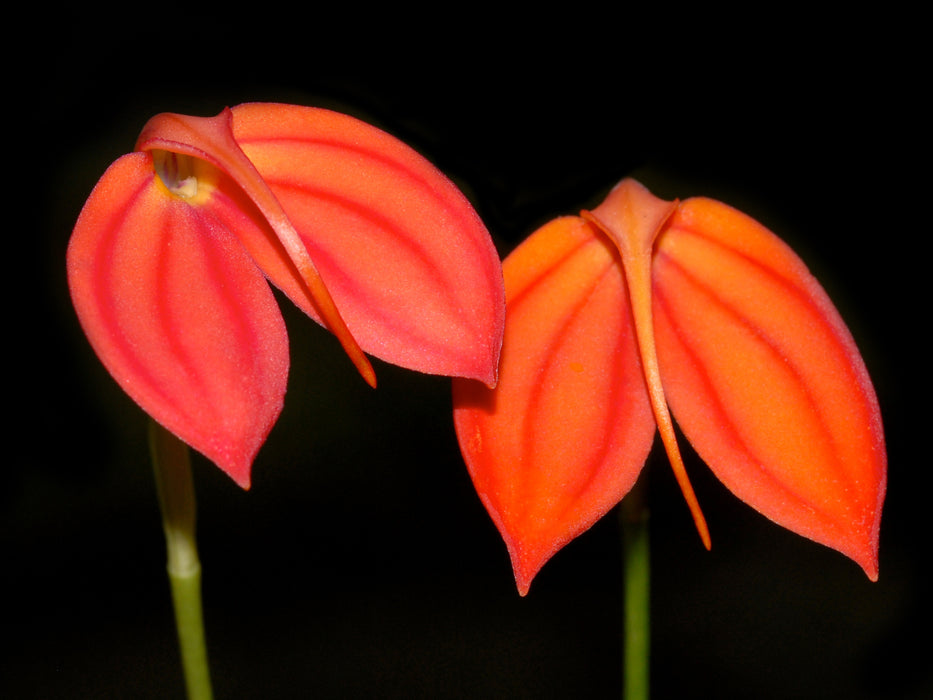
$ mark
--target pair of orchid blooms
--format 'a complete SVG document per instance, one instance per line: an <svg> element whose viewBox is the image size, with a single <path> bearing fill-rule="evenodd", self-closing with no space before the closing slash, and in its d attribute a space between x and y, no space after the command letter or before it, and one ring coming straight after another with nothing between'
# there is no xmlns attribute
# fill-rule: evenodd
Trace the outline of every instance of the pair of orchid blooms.
<svg viewBox="0 0 933 700"><path fill-rule="evenodd" d="M523 596L547 559L609 511L632 489L658 431L704 544L709 547L709 533L679 452L672 419L721 481L741 499L778 524L847 555L877 580L879 527L886 482L886 454L879 408L868 373L848 329L826 294L793 251L761 224L722 203L702 198L664 202L631 179L622 180L596 209L546 223L501 262L488 232L464 195L434 166L399 140L357 119L327 110L279 104L242 104L209 119L161 113L145 125L133 152L115 161L95 187L77 221L66 256L69 287L79 320L97 355L122 388L155 420L248 489L252 462L282 410L289 368L288 338L270 283L335 335L367 383L377 383L367 354L413 370L453 377L453 416L464 459L480 498L507 544L518 589Z"/></svg>

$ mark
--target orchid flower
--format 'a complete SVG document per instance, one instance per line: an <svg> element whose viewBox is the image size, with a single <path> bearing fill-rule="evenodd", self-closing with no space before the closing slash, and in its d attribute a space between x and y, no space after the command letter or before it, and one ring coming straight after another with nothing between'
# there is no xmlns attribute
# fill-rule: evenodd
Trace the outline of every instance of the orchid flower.
<svg viewBox="0 0 933 700"><path fill-rule="evenodd" d="M243 488L249 488L252 462L282 409L289 367L287 331L268 281L308 315L333 332L365 380L375 387L375 374L366 353L420 372L465 377L494 385L503 328L504 302L500 262L488 233L464 195L430 163L396 138L352 117L322 109L278 104L243 104L210 119L162 113L146 123L133 152L118 159L105 173L83 208L68 246L67 263L69 286L78 318L97 355L122 388L153 418L187 444L207 456Z"/></svg>
<svg viewBox="0 0 933 700"><path fill-rule="evenodd" d="M672 203L658 198L634 180L625 179L593 211L554 220L536 231L503 262L508 311L498 384L493 390L464 379L454 382L455 422L462 453L477 491L507 545L519 593L525 595L535 575L553 554L597 521L632 489L652 446L656 426L703 543L710 548L709 530L687 475L675 435L672 414L692 446L730 491L778 525L839 551L859 564L871 580L877 580L879 526L886 481L886 454L879 408L869 376L849 331L822 288L790 248L758 222L720 202L698 197Z"/></svg>

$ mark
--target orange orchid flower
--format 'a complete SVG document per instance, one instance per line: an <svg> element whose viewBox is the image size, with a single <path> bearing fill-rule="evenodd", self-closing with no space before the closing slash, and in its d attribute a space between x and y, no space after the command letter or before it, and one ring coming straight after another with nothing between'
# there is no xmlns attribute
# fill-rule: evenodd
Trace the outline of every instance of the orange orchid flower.
<svg viewBox="0 0 933 700"><path fill-rule="evenodd" d="M625 179L593 211L554 220L536 231L503 262L508 313L497 388L491 389L463 379L454 382L454 417L461 449L477 491L507 544L519 592L525 596L534 576L554 553L597 521L629 492L643 467L657 429L706 548L711 538L678 449L671 414L703 460L735 495L778 524L847 555L877 580L879 525L886 483L886 454L879 408L869 376L851 335L827 295L789 247L758 222L720 202L700 197L673 203L659 199L634 180Z"/></svg>
<svg viewBox="0 0 933 700"><path fill-rule="evenodd" d="M213 461L243 488L249 488L252 461L282 409L289 366L287 332L267 279L306 313L333 332L365 379L375 387L375 374L365 353L426 373L466 377L494 385L503 325L504 295L500 263L488 232L462 193L430 163L396 138L352 117L322 109L278 104L243 104L210 119L162 113L147 122L133 152L120 158L107 170L83 208L68 247L67 268L70 291L81 325L102 362L122 387L152 418Z"/></svg>

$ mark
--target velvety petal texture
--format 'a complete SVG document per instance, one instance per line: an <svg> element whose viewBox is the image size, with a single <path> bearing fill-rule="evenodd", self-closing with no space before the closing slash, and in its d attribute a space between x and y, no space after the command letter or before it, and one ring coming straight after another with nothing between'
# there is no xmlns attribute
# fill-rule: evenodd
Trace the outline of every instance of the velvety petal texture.
<svg viewBox="0 0 933 700"><path fill-rule="evenodd" d="M504 324L504 291L500 262L487 231L461 192L434 167L402 142L354 118L319 109L252 103L207 118L161 113L148 122L136 143L137 152L121 158L109 169L86 202L69 244L67 264L69 284L77 315L96 352L117 381L154 419L215 462L244 488L249 486L252 460L281 411L287 381L288 355L285 327L267 280L281 287L302 309L334 333L364 378L375 386L375 374L364 351L420 371L459 376L494 384Z"/></svg>
<svg viewBox="0 0 933 700"><path fill-rule="evenodd" d="M504 263L508 314L500 368L500 383L495 391L476 382L454 382L455 424L475 487L508 546L519 590L524 595L537 571L562 546L595 523L631 489L651 447L655 429L630 320L625 281L616 250L591 224L573 216L554 220L530 236Z"/></svg>
<svg viewBox="0 0 933 700"><path fill-rule="evenodd" d="M357 119L331 111L300 106L247 104L233 108L233 130L236 140L283 207L322 276L354 338L365 351L388 362L427 373L475 378L493 386L504 323L505 304L500 260L486 228L461 191L426 159L393 137ZM319 317L314 305L289 267L275 264L279 259L259 241L246 240L246 244L273 282L311 316Z"/></svg>
<svg viewBox="0 0 933 700"><path fill-rule="evenodd" d="M461 449L476 488L507 544L520 594L525 595L534 575L547 558L590 525L629 492L644 462L656 424L704 543L710 543L705 522L683 467L667 404L688 439L728 489L776 523L845 554L861 566L871 580L877 580L879 527L886 484L886 456L880 411L868 374L851 336L828 297L797 256L771 232L747 216L719 202L697 198L680 203L660 200L634 180L623 180L594 211L556 220L534 233L504 261L508 309L499 385L490 390L465 381L455 381L454 414Z"/></svg>
<svg viewBox="0 0 933 700"><path fill-rule="evenodd" d="M720 480L741 499L785 528L839 550L860 564L873 581L878 577L877 546L886 474L886 452L879 408L868 373L849 331L826 294L796 255L771 232L747 216L717 201L691 198L682 203L657 242L653 268L654 306L662 378L667 399L683 432Z"/></svg>
<svg viewBox="0 0 933 700"><path fill-rule="evenodd" d="M251 462L282 409L288 373L288 351L285 325L271 291L262 274L215 211L222 202L212 201L213 207L193 206L169 192L154 171L152 154L135 152L114 162L94 189L74 229L68 252L68 271L72 298L85 331L100 359L126 392L156 420L211 459L242 486L248 487Z"/></svg>

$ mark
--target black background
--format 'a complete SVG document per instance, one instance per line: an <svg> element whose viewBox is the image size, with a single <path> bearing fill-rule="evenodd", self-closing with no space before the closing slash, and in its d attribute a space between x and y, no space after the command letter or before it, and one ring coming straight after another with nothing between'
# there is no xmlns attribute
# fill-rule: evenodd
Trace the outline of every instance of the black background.
<svg viewBox="0 0 933 700"><path fill-rule="evenodd" d="M421 11L256 7L234 9L155 6L130 16L58 12L7 29L23 41L6 49L6 260L7 390L5 481L0 493L0 543L5 581L0 696L12 698L177 698L183 694L164 564L164 547L145 441L146 418L105 373L79 329L65 288L64 249L82 203L108 164L130 149L145 120L162 110L209 116L240 102L266 100L331 107L360 116L405 140L453 178L472 200L503 254L549 218L597 204L618 178L633 174L663 198L712 195L762 220L796 249L833 297L861 349L879 395L889 447L889 488L881 534L880 581L873 584L843 556L779 529L730 495L686 448L691 476L712 529L713 551L703 551L663 455L654 454L646 467L653 515L653 678L655 697L780 698L920 698L932 695L927 497L925 330L930 314L922 264L929 224L920 92L919 55L905 32L916 18L851 14L826 19L758 6L754 13L596 11L575 3L559 12L447 7ZM358 377L331 336L284 303L293 364L284 412L254 465L252 491L243 492L209 462L195 456L207 631L217 698L619 698L621 571L616 521L609 516L546 564L524 600L516 594L504 547L473 491L456 446L449 414L449 381L375 363L381 386L373 392Z"/></svg>

